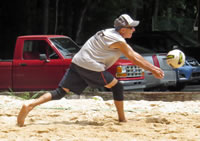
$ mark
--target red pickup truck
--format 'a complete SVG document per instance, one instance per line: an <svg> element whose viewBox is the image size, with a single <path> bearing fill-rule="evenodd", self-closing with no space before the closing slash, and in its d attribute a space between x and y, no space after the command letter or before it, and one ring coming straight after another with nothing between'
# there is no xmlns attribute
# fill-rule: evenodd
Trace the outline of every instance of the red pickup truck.
<svg viewBox="0 0 200 141"><path fill-rule="evenodd" d="M6 90L10 89L14 91L27 91L48 90L55 89L67 69L68 69L72 59L73 55L79 51L80 47L70 38L66 36L60 35L33 35L29 36L19 36L17 39L14 54L13 60L0 60L0 90ZM124 89L127 90L142 89L145 87L144 82L144 71L127 60L120 59L108 70L124 85Z"/></svg>

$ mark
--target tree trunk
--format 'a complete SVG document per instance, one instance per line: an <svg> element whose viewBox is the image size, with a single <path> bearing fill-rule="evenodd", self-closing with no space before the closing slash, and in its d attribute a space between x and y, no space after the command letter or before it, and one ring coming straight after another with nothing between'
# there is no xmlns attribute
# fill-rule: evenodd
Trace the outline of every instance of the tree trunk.
<svg viewBox="0 0 200 141"><path fill-rule="evenodd" d="M55 24L55 29L54 33L57 34L58 20L58 15L59 5L58 7L59 3L59 0L57 0L56 3L56 15L55 19L56 17Z"/></svg>
<svg viewBox="0 0 200 141"><path fill-rule="evenodd" d="M76 40L75 41L77 42L79 38L79 36L81 32L82 28L85 15L86 12L91 2L91 0L87 0L87 1L82 11L81 10L80 18L77 28L76 36L75 37Z"/></svg>
<svg viewBox="0 0 200 141"><path fill-rule="evenodd" d="M48 11L49 4L49 0L45 0L43 1L44 3L44 16L43 23L44 29L43 27L44 33L45 34L49 33L48 32L48 24L49 10Z"/></svg>
<svg viewBox="0 0 200 141"><path fill-rule="evenodd" d="M158 14L159 4L159 0L155 0L155 3L153 16L152 20L153 20L152 24L152 28L153 32L155 30L157 30L158 18Z"/></svg>

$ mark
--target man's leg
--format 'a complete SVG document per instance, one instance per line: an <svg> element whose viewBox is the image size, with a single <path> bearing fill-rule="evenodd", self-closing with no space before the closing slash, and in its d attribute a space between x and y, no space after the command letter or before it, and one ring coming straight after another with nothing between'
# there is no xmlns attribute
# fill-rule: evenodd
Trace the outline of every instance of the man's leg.
<svg viewBox="0 0 200 141"><path fill-rule="evenodd" d="M119 83L117 79L114 78L113 81L112 81L108 84L104 86L107 88L111 88L111 89L113 93L114 99L114 103L116 107L118 114L118 118L120 122L126 122L125 114L124 113L123 98L123 86Z"/></svg>
<svg viewBox="0 0 200 141"><path fill-rule="evenodd" d="M51 92L53 93L48 92L44 94L37 99L31 103L27 104L23 104L23 105L18 115L17 119L17 123L19 126L23 126L25 121L25 119L29 112L35 107L39 105L47 102L54 99L54 100L61 99L65 94L69 92L69 89L65 88L59 88L53 91Z"/></svg>
<svg viewBox="0 0 200 141"><path fill-rule="evenodd" d="M119 123L120 122L126 122L125 113L124 115L124 110L123 101L118 101L114 100L114 103L116 107L118 114Z"/></svg>
<svg viewBox="0 0 200 141"><path fill-rule="evenodd" d="M41 96L37 99L31 103L27 104L23 104L23 105L18 115L17 119L17 123L19 126L23 126L25 121L25 119L29 112L36 106L49 101L53 98L52 97L51 93L48 92L46 93L45 94Z"/></svg>

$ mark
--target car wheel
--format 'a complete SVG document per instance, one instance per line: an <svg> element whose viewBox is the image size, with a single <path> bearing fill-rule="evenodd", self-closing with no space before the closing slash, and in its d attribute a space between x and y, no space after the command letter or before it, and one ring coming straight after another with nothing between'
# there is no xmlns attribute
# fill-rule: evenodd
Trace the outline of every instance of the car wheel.
<svg viewBox="0 0 200 141"><path fill-rule="evenodd" d="M180 91L184 89L186 85L186 83L177 83L176 86L172 86L168 87L168 90L173 91Z"/></svg>
<svg viewBox="0 0 200 141"><path fill-rule="evenodd" d="M157 87L150 88L146 88L143 90L148 92L149 91L153 91L157 92L164 91L162 92L167 91L167 88L164 86L159 86Z"/></svg>

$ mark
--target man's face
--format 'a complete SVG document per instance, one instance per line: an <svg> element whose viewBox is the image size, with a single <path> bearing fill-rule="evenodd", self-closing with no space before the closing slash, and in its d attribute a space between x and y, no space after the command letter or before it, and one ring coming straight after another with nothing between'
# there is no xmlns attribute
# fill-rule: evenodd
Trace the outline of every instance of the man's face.
<svg viewBox="0 0 200 141"><path fill-rule="evenodd" d="M135 33L135 28L133 27L123 27L122 29L121 27L121 31L120 34L125 38L131 38L133 33L134 31Z"/></svg>

